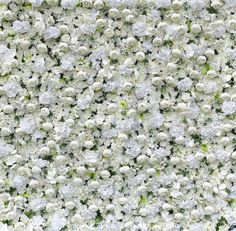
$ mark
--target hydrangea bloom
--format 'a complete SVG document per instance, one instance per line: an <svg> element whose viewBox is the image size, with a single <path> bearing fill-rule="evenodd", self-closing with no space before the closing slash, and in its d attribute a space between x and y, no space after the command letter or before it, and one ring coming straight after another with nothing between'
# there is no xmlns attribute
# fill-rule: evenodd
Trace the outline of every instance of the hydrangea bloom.
<svg viewBox="0 0 236 231"><path fill-rule="evenodd" d="M236 90L235 86L236 72L235 38L236 34L235 0L49 0L0 0L0 165L0 231L64 231L109 231L138 231L214 231L233 231L236 226L236 152L235 148L236 108Z"/></svg>

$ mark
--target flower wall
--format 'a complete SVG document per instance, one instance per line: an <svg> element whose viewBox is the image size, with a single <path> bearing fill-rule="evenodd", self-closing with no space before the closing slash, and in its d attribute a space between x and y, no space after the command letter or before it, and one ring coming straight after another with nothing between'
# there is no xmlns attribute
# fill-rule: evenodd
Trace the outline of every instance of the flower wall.
<svg viewBox="0 0 236 231"><path fill-rule="evenodd" d="M236 0L61 0L0 0L0 190L0 231L144 231L232 231L236 229L236 89L235 85L236 75Z"/></svg>

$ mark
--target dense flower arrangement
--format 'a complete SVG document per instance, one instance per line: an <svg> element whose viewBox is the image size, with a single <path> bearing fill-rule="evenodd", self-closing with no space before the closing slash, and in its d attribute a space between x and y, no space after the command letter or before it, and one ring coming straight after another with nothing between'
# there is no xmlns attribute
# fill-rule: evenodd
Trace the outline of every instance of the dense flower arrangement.
<svg viewBox="0 0 236 231"><path fill-rule="evenodd" d="M236 89L235 85L236 73L236 0L59 0L0 0L0 109L0 231L79 231L145 231L149 230L170 231L236 231Z"/></svg>

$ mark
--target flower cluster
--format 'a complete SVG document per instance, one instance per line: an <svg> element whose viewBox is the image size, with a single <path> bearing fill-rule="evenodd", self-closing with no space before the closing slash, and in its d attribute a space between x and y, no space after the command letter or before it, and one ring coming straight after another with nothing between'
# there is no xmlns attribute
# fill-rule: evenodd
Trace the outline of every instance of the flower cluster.
<svg viewBox="0 0 236 231"><path fill-rule="evenodd" d="M0 231L7 231L110 231L149 231L193 231L234 230L236 226L236 57L236 0L41 0L0 0L0 189Z"/></svg>

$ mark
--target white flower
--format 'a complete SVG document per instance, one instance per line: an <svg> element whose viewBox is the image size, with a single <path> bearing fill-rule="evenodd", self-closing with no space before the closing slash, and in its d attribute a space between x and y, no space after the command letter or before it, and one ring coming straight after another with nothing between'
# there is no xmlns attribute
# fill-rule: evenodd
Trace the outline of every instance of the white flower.
<svg viewBox="0 0 236 231"><path fill-rule="evenodd" d="M216 91L218 87L216 82L214 81L207 81L203 84L205 85L205 90L204 88L205 93L210 94Z"/></svg>
<svg viewBox="0 0 236 231"><path fill-rule="evenodd" d="M147 26L145 22L138 22L134 24L133 23L132 29L134 34L139 37L142 37L146 35L146 32Z"/></svg>
<svg viewBox="0 0 236 231"><path fill-rule="evenodd" d="M117 231L124 230L136 231L161 230L172 231L187 230L191 231L220 229L225 230L233 229L236 215L234 211L236 194L234 166L236 157L235 146L235 116L236 108L235 79L236 75L235 66L236 55L234 46L236 23L234 16L235 0L147 0L32 0L26 1L0 0L1 27L0 32L0 183L0 231L25 230L71 231L86 230L96 231L111 230Z"/></svg>
<svg viewBox="0 0 236 231"><path fill-rule="evenodd" d="M73 70L74 62L74 57L72 56L68 56L70 55L62 57L61 62L61 67L65 70Z"/></svg>
<svg viewBox="0 0 236 231"><path fill-rule="evenodd" d="M18 21L14 21L13 24L13 29L18 33L23 33L21 34L28 32L30 30L30 26L28 22L21 21L17 20Z"/></svg>
<svg viewBox="0 0 236 231"><path fill-rule="evenodd" d="M182 125L178 126L174 125L172 126L171 126L169 131L171 135L172 136L176 138L181 137L184 135L184 127Z"/></svg>
<svg viewBox="0 0 236 231"><path fill-rule="evenodd" d="M192 80L189 78L187 77L183 79L178 82L178 87L180 91L187 91L191 89L192 84Z"/></svg>
<svg viewBox="0 0 236 231"><path fill-rule="evenodd" d="M236 112L236 103L232 101L224 101L222 106L222 110L225 115L228 115L232 114Z"/></svg>
<svg viewBox="0 0 236 231"><path fill-rule="evenodd" d="M90 165L92 165L97 164L98 160L98 154L95 152L91 151L87 151L84 153L85 163L86 163Z"/></svg>
<svg viewBox="0 0 236 231"><path fill-rule="evenodd" d="M32 218L31 225L34 227L39 227L43 224L44 220L41 216L35 216Z"/></svg>
<svg viewBox="0 0 236 231"><path fill-rule="evenodd" d="M22 189L20 190L24 189L27 183L27 178L23 176L17 175L15 176L13 176L11 180L11 186L18 189Z"/></svg>
<svg viewBox="0 0 236 231"><path fill-rule="evenodd" d="M187 2L188 6L189 4L190 6L193 10L201 10L206 7L206 1L204 0L188 0Z"/></svg>
<svg viewBox="0 0 236 231"><path fill-rule="evenodd" d="M20 120L20 124L19 125L22 131L28 134L32 134L35 130L36 128L36 124L34 119L32 118L24 118Z"/></svg>
<svg viewBox="0 0 236 231"><path fill-rule="evenodd" d="M48 91L43 93L39 96L39 103L43 104L44 105L49 105L53 103L55 99L55 98L52 92Z"/></svg>
<svg viewBox="0 0 236 231"><path fill-rule="evenodd" d="M3 231L9 231L8 226L7 224L0 224L0 230ZM0 2L1 2L1 1L0 0Z"/></svg>
<svg viewBox="0 0 236 231"><path fill-rule="evenodd" d="M39 198L34 198L30 200L29 205L32 210L37 211L45 207L46 206L46 202L45 199Z"/></svg>
<svg viewBox="0 0 236 231"><path fill-rule="evenodd" d="M170 6L171 4L171 0L156 0L156 4L158 8L166 8Z"/></svg>
<svg viewBox="0 0 236 231"><path fill-rule="evenodd" d="M82 24L80 27L81 32L84 34L90 35L94 33L96 29L96 26L92 24Z"/></svg>
<svg viewBox="0 0 236 231"><path fill-rule="evenodd" d="M58 136L62 137L63 138L69 137L71 130L69 126L67 125L69 124L64 123L60 123L56 125L54 129Z"/></svg>
<svg viewBox="0 0 236 231"><path fill-rule="evenodd" d="M42 4L44 0L31 0L29 1L33 4L32 5L37 7L41 5Z"/></svg>
<svg viewBox="0 0 236 231"><path fill-rule="evenodd" d="M74 189L72 185L70 184L66 184L68 185L65 185L61 187L60 186L59 193L65 198L72 198L72 197L74 193Z"/></svg>
<svg viewBox="0 0 236 231"><path fill-rule="evenodd" d="M90 96L86 96L86 97L81 98L83 99L78 99L77 103L78 107L82 109L83 110L89 107L90 104L92 100Z"/></svg>
<svg viewBox="0 0 236 231"><path fill-rule="evenodd" d="M61 2L61 6L66 9L68 8L72 8L76 6L77 2L77 0L62 0Z"/></svg>
<svg viewBox="0 0 236 231"><path fill-rule="evenodd" d="M49 229L51 231L60 231L66 224L66 219L63 215L63 214L60 213L60 211L56 213L49 217L50 223L51 225Z"/></svg>
<svg viewBox="0 0 236 231"><path fill-rule="evenodd" d="M45 38L48 39L58 38L60 34L60 32L58 28L56 27L51 26L47 28L44 33Z"/></svg>
<svg viewBox="0 0 236 231"><path fill-rule="evenodd" d="M11 98L16 97L16 95L22 91L22 88L17 81L11 80L7 82L8 83L4 85L4 88L6 92L6 95Z"/></svg>
<svg viewBox="0 0 236 231"><path fill-rule="evenodd" d="M151 118L150 119L148 123L151 128L158 128L163 124L164 120L164 119L163 115L158 113L154 113L153 117Z"/></svg>
<svg viewBox="0 0 236 231"><path fill-rule="evenodd" d="M46 67L45 64L45 59L42 57L37 57L34 61L33 69L35 72L42 73L44 72Z"/></svg>
<svg viewBox="0 0 236 231"><path fill-rule="evenodd" d="M8 64L10 65L14 60L14 56L16 55L16 51L14 49L10 49L8 48L4 45L0 45L0 61L3 63L8 65Z"/></svg>
<svg viewBox="0 0 236 231"><path fill-rule="evenodd" d="M14 150L14 146L12 145L7 144L0 140L0 156L2 157L7 155Z"/></svg>

